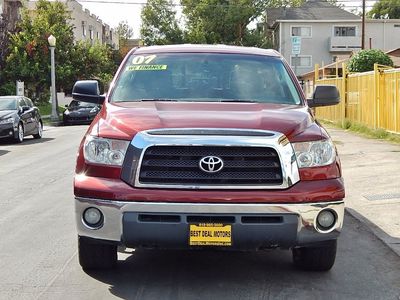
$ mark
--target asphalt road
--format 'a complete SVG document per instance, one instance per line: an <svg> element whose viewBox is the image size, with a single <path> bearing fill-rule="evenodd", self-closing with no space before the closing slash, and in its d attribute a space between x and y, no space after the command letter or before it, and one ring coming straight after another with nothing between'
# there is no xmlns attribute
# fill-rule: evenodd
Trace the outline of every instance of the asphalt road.
<svg viewBox="0 0 400 300"><path fill-rule="evenodd" d="M118 267L115 271L86 273L82 271L78 263L73 201L72 180L77 147L86 127L73 126L46 129L43 140L28 139L22 145L14 145L7 142L0 142L0 299L205 299L395 299L400 300L400 258L379 240L361 223L346 214L343 233L340 238L336 264L330 272L324 273L303 272L292 268L290 251L271 251L252 253L170 251L139 250L135 252L120 253Z"/></svg>

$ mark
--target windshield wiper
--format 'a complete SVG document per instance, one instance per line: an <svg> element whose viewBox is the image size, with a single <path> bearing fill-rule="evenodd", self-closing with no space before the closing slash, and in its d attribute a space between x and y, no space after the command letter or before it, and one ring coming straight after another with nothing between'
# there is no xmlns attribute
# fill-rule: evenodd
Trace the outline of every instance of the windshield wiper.
<svg viewBox="0 0 400 300"><path fill-rule="evenodd" d="M260 101L257 101L245 99L222 99L218 102L235 102L250 103L260 103Z"/></svg>
<svg viewBox="0 0 400 300"><path fill-rule="evenodd" d="M143 99L137 99L137 101L166 101L173 102L178 101L178 99L174 99L160 98L145 98Z"/></svg>

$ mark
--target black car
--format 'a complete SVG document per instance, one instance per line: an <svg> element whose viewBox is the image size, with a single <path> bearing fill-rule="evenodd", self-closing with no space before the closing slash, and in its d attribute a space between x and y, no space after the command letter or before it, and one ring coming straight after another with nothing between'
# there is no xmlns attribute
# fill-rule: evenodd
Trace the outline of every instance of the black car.
<svg viewBox="0 0 400 300"><path fill-rule="evenodd" d="M74 100L72 100L70 104L66 106L67 108L63 114L63 121L64 125L75 124L90 124L100 110L101 106L95 104Z"/></svg>
<svg viewBox="0 0 400 300"><path fill-rule="evenodd" d="M31 99L21 96L0 96L0 138L10 138L19 143L23 141L25 136L32 135L37 139L41 139L43 132L43 123L40 114L39 109L35 107Z"/></svg>

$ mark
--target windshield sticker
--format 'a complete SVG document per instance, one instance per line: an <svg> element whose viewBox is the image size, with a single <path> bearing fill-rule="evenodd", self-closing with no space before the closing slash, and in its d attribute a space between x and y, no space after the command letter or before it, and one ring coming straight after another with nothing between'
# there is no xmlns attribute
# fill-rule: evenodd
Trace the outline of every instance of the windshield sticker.
<svg viewBox="0 0 400 300"><path fill-rule="evenodd" d="M130 71L158 71L167 70L167 65L137 65L135 66L128 66L127 70Z"/></svg>
<svg viewBox="0 0 400 300"><path fill-rule="evenodd" d="M156 58L156 55L142 56L144 55L140 55L133 57L132 62L133 66L134 65L148 64Z"/></svg>

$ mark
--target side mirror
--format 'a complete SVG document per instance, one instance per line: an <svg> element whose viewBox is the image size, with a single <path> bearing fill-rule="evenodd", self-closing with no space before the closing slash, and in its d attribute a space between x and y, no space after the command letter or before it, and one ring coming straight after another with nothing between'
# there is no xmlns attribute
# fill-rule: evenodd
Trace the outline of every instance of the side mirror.
<svg viewBox="0 0 400 300"><path fill-rule="evenodd" d="M73 99L80 101L92 103L97 104L101 104L105 101L105 96L100 94L98 81L94 80L85 80L81 81L77 81L74 85L73 89L72 90L72 95Z"/></svg>
<svg viewBox="0 0 400 300"><path fill-rule="evenodd" d="M335 105L340 103L340 94L336 86L334 85L318 85L315 89L312 99L308 99L307 102L309 107L317 107Z"/></svg>
<svg viewBox="0 0 400 300"><path fill-rule="evenodd" d="M31 108L28 106L22 106L21 109L22 113L23 113L29 110Z"/></svg>

